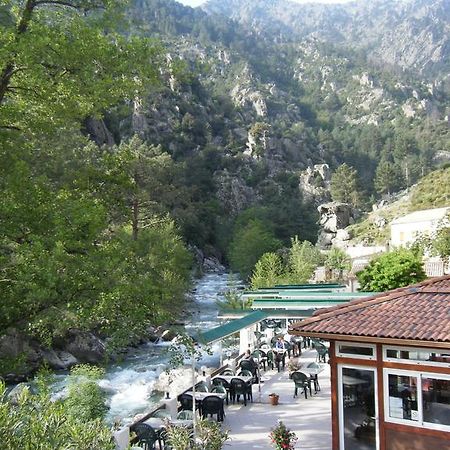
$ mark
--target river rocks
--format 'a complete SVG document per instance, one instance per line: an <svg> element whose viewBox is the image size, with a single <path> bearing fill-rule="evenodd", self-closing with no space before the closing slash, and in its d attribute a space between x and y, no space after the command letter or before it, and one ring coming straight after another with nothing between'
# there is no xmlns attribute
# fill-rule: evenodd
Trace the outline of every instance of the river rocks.
<svg viewBox="0 0 450 450"><path fill-rule="evenodd" d="M36 341L15 329L8 329L6 334L0 337L0 360L3 362L11 361L10 365L3 363L4 367L4 373L0 374L7 381L15 382L22 381L38 369L42 360L42 350Z"/></svg>
<svg viewBox="0 0 450 450"><path fill-rule="evenodd" d="M96 336L89 332L73 329L69 331L64 340L65 341L64 350L68 352L78 359L81 362L86 363L97 364L103 361L106 355L106 351L105 344Z"/></svg>
<svg viewBox="0 0 450 450"><path fill-rule="evenodd" d="M51 368L55 370L67 370L79 363L76 357L69 353L65 351L61 351L50 349L43 349L43 359L49 366Z"/></svg>
<svg viewBox="0 0 450 450"><path fill-rule="evenodd" d="M26 391L32 391L32 389L29 383L26 383L22 382L13 387L13 389L7 394L7 398L9 402L13 405L18 405L21 397L24 393Z"/></svg>
<svg viewBox="0 0 450 450"><path fill-rule="evenodd" d="M216 257L212 256L214 257L208 257L203 260L203 269L205 273L224 273L226 269L225 268L219 261Z"/></svg>
<svg viewBox="0 0 450 450"><path fill-rule="evenodd" d="M173 330L167 329L163 331L161 335L161 339L166 342L171 342L177 335Z"/></svg>

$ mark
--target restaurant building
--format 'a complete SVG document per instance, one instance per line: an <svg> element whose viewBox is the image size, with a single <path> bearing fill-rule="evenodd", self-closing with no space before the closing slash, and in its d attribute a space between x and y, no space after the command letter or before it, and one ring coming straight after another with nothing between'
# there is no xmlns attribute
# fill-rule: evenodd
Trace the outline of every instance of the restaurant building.
<svg viewBox="0 0 450 450"><path fill-rule="evenodd" d="M419 284L352 301L346 304L318 311L313 316L291 326L290 333L330 341L329 358L331 369L333 450L450 450L450 276L426 280Z"/></svg>

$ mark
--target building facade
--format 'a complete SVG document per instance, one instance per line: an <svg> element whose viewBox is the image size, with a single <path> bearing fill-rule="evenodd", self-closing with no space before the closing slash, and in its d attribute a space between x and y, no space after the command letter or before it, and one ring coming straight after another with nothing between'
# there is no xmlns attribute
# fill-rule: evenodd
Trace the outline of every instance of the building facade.
<svg viewBox="0 0 450 450"><path fill-rule="evenodd" d="M333 450L450 450L450 276L425 281L416 285L353 301L348 304L320 311L315 316L293 325L289 333L331 341L329 351L331 370Z"/></svg>
<svg viewBox="0 0 450 450"><path fill-rule="evenodd" d="M432 209L414 212L396 219L391 222L391 236L390 245L393 247L397 247L406 246L414 243L417 238L422 235L427 236L432 236L439 226L446 219L446 215L450 212L450 207L446 207L442 208Z"/></svg>

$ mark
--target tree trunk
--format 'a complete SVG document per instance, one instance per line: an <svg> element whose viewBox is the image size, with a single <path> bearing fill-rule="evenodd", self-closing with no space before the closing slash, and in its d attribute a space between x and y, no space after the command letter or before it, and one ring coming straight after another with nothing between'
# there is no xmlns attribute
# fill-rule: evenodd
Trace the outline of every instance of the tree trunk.
<svg viewBox="0 0 450 450"><path fill-rule="evenodd" d="M15 71L15 63L14 59L16 55L13 54L10 61L6 63L6 64L0 75L0 107L4 101L5 97L7 91L12 77ZM34 0L27 0L26 4L19 22L17 26L16 36L15 37L15 42L17 42L21 34L26 32L30 23L33 11L36 5Z"/></svg>

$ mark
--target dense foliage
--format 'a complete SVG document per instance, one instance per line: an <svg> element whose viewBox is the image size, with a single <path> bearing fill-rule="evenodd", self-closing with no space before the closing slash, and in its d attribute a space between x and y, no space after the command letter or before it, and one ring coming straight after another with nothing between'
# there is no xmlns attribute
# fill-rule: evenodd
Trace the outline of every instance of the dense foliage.
<svg viewBox="0 0 450 450"><path fill-rule="evenodd" d="M37 449L48 450L61 449L94 450L111 450L115 448L109 428L104 424L101 418L78 416L70 405L63 401L51 401L47 383L41 378L38 382L38 394L33 394L26 388L22 391L17 400L17 404L12 404L6 397L4 384L0 382L0 433L2 437L2 449L6 450L29 449ZM88 398L86 392L84 406L88 403L93 404L94 400ZM82 410L81 405L76 412Z"/></svg>
<svg viewBox="0 0 450 450"><path fill-rule="evenodd" d="M323 256L317 247L313 246L310 241L300 241L296 235L291 241L291 247L288 249L281 249L281 255L272 252L268 252L262 255L255 265L250 280L251 287L255 289L267 287L272 287L276 284L300 284L307 283L313 275L316 268L320 265L323 260Z"/></svg>
<svg viewBox="0 0 450 450"><path fill-rule="evenodd" d="M372 260L366 268L360 272L356 274L362 291L375 292L382 292L405 286L419 282L425 279L426 277L423 267L422 259L421 255L407 249L398 249L382 255Z"/></svg>
<svg viewBox="0 0 450 450"><path fill-rule="evenodd" d="M160 149L132 138L117 147L100 148L80 133L86 120L127 98L132 98L156 85L160 76L161 47L145 39L126 37L113 31L123 27L118 15L122 2L84 1L27 1L3 3L1 7L0 49L0 225L1 298L0 329L15 327L39 339L46 347L71 328L90 330L109 337L111 346L127 344L145 332L149 325L162 323L177 313L188 285L191 260L178 228L161 203L161 189L169 197L173 167L171 157Z"/></svg>

